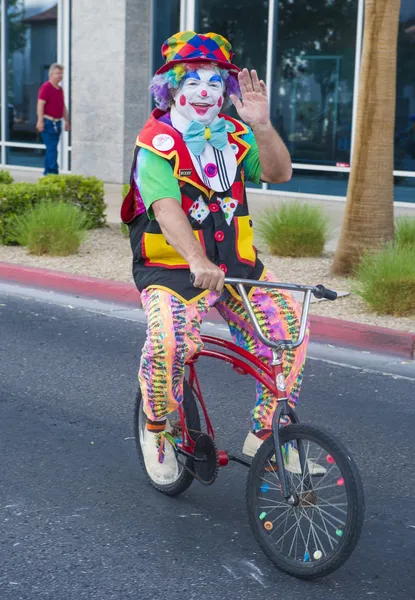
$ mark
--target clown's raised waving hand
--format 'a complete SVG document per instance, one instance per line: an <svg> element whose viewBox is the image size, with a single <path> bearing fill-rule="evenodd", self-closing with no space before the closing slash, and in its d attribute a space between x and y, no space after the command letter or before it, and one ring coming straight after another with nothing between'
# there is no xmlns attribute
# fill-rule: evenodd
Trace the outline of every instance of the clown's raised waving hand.
<svg viewBox="0 0 415 600"><path fill-rule="evenodd" d="M235 95L231 94L230 97L241 119L246 123L252 127L259 126L264 126L269 124L269 108L266 84L263 80L259 80L256 69L250 72L245 67L238 75L238 79L241 92L241 100Z"/></svg>

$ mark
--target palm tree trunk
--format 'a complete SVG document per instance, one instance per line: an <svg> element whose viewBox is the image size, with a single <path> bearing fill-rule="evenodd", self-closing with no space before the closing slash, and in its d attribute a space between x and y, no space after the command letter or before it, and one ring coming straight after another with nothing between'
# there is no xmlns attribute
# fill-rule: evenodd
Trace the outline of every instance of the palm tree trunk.
<svg viewBox="0 0 415 600"><path fill-rule="evenodd" d="M393 240L394 233L393 214L393 147L395 115L397 41L400 7L400 0L365 0L365 20L361 68L359 80L359 92L354 150L345 210L340 238L333 264L333 272L337 274L350 274L364 250L378 247L387 241Z"/></svg>

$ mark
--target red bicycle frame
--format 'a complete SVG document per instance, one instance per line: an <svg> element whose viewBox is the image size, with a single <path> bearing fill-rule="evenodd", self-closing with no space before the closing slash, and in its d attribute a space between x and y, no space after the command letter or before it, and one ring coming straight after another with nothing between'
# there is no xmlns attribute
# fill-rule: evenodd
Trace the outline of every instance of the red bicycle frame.
<svg viewBox="0 0 415 600"><path fill-rule="evenodd" d="M206 424L208 435L214 438L214 430L210 420L196 371L196 362L201 355L222 360L232 365L239 374L249 374L266 387L279 401L286 400L285 391L278 389L276 383L278 375L284 377L281 362L270 366L254 355L232 342L219 338L207 335L201 335L202 343L218 346L236 354L237 356L218 350L204 348L196 354L192 358L186 365L189 369L188 382L202 409ZM191 437L187 428L183 408L179 405L182 433L182 440L180 445L185 452L192 453L195 445L195 441ZM228 461L227 453L219 450L219 463L224 466Z"/></svg>

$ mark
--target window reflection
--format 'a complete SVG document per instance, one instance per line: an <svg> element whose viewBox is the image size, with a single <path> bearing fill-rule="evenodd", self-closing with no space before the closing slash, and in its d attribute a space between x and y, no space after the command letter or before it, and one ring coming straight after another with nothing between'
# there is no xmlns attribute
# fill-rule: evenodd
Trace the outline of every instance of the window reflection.
<svg viewBox="0 0 415 600"><path fill-rule="evenodd" d="M224 36L229 40L235 53L234 60L235 64L242 68L257 69L260 78L265 79L266 73L268 14L268 0L261 0L254 3L250 0L200 0L196 5L196 30L200 33L214 32ZM226 111L233 116L237 116L234 107Z"/></svg>
<svg viewBox="0 0 415 600"><path fill-rule="evenodd" d="M414 0L402 0L398 36L397 75L396 113L395 130L395 170L415 171L415 7Z"/></svg>
<svg viewBox="0 0 415 600"><path fill-rule="evenodd" d="M234 59L237 66L257 69L261 79L265 79L266 69L267 36L268 22L268 0L257 1L254 6L252 0L200 0L196 5L196 28L199 33L215 32L227 38L231 43L235 54Z"/></svg>
<svg viewBox="0 0 415 600"><path fill-rule="evenodd" d="M35 128L37 119L36 109L39 86L48 79L48 68L57 58L57 3L50 0L7 0L7 21L6 25L7 37L7 84L8 114L6 136L7 141L31 143L41 143L40 137Z"/></svg>
<svg viewBox="0 0 415 600"><path fill-rule="evenodd" d="M288 192L302 194L313 194L321 196L331 196L346 197L349 175L347 172L329 172L312 170L298 169L294 171L291 181L285 183L269 186L281 192Z"/></svg>
<svg viewBox="0 0 415 600"><path fill-rule="evenodd" d="M153 5L153 72L154 72L165 63L161 53L161 49L162 45L166 39L180 30L180 0L154 0Z"/></svg>
<svg viewBox="0 0 415 600"><path fill-rule="evenodd" d="M273 75L272 102L272 119L288 146L294 162L316 164L349 165L350 159L357 10L358 0L280 0L275 14L276 24L276 42Z"/></svg>

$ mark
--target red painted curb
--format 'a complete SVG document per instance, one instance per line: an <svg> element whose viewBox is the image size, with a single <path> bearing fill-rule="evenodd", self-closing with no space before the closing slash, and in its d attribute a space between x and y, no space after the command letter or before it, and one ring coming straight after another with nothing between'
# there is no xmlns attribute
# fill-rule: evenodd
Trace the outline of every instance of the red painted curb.
<svg viewBox="0 0 415 600"><path fill-rule="evenodd" d="M127 283L111 280L107 280L46 269L27 267L22 265L0 262L0 280L4 280L31 286L36 288L49 289L59 292L72 293L78 295L92 297L104 300L114 301L132 305L141 308L140 295L134 284Z"/></svg>
<svg viewBox="0 0 415 600"><path fill-rule="evenodd" d="M389 354L405 358L415 359L415 334L410 332L396 331L391 329L325 317L310 315L312 338L315 342L331 343L343 347L349 347L362 350L385 354Z"/></svg>
<svg viewBox="0 0 415 600"><path fill-rule="evenodd" d="M27 267L22 265L0 262L0 280L18 283L33 287L63 292L126 304L141 308L140 295L134 284L125 283L111 280L106 280L46 269ZM326 317L315 316L311 315L312 339L317 342L393 355L411 359L415 358L415 334ZM223 322L216 310L211 310L206 320Z"/></svg>

